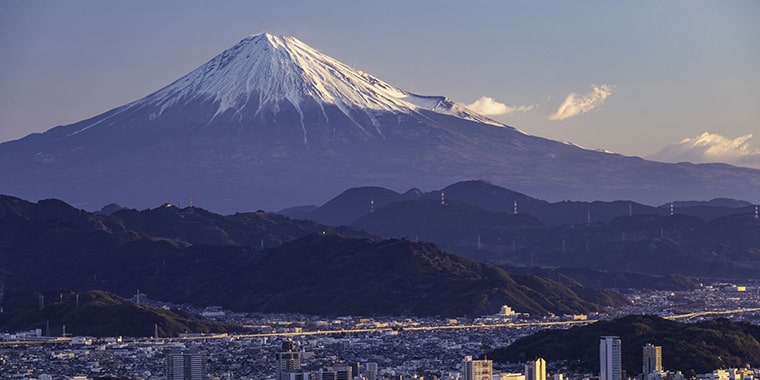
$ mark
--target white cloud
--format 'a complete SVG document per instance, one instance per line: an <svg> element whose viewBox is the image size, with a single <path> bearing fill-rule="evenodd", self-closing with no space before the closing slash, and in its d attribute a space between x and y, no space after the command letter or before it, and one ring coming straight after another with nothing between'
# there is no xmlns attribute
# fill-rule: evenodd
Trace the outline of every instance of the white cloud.
<svg viewBox="0 0 760 380"><path fill-rule="evenodd" d="M749 167L760 168L760 149L752 148L749 143L753 135L749 134L732 139L713 133L705 132L695 138L686 138L677 143L668 146L656 153L648 157L655 160L669 162L692 162L697 163L720 162Z"/></svg>
<svg viewBox="0 0 760 380"><path fill-rule="evenodd" d="M497 101L490 97L483 96L472 103L465 106L475 112L487 116L503 115L515 112L525 112L529 111L535 107L534 105L527 106L523 105L521 106L511 106Z"/></svg>
<svg viewBox="0 0 760 380"><path fill-rule="evenodd" d="M586 94L581 94L573 93L569 94L554 114L547 116L551 120L562 120L576 116L590 111L603 105L606 98L612 94L613 86L604 84L600 86L592 85L592 91Z"/></svg>

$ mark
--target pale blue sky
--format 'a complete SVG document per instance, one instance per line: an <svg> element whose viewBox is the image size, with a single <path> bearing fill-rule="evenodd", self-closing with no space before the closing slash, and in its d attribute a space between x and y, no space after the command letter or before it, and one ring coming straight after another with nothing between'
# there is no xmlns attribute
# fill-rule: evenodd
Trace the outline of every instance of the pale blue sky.
<svg viewBox="0 0 760 380"><path fill-rule="evenodd" d="M295 36L318 50L408 91L429 95L442 95L467 104L486 96L511 106L534 106L528 111L491 116L531 134L571 142L589 148L610 150L629 155L646 156L689 137L693 139L681 147L694 157L694 151L717 160L740 157L747 166L760 162L760 1L639 1L635 2L575 1L324 1L17 1L0 1L0 142L90 117L153 92L183 75L250 34L262 32ZM592 85L607 85L611 92L604 99L589 99L591 111L560 120L548 119L573 92L577 101L592 91ZM691 146L703 132L711 132L703 146ZM753 138L736 140L751 133Z"/></svg>

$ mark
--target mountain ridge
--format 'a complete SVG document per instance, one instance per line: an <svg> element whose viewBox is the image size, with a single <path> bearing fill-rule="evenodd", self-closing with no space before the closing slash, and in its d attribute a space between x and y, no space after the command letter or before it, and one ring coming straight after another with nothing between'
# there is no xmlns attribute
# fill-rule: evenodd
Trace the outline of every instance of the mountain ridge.
<svg viewBox="0 0 760 380"><path fill-rule="evenodd" d="M673 209L649 206L629 201L559 202L552 203L481 181L466 181L447 186L442 190L405 197L386 189L364 187L347 190L303 217L331 224L337 220L353 227L386 238L410 238L434 242L445 250L484 261L515 266L588 268L604 271L641 272L651 275L677 274L695 276L755 277L756 269L760 267L760 220L753 206L727 207L722 203L677 207ZM373 210L371 202L377 194L391 194ZM729 205L748 203L742 201L731 201ZM627 281L621 278L620 285Z"/></svg>
<svg viewBox="0 0 760 380"><path fill-rule="evenodd" d="M76 291L99 289L126 296L140 289L154 299L196 305L218 305L241 311L371 315L477 315L494 313L506 302L519 311L533 314L564 313L585 313L602 310L599 304L621 304L624 298L614 293L589 289L574 290L552 281L526 276L513 279L502 268L441 251L435 244L402 239L382 240L363 232L336 228L260 212L223 216L191 208L181 209L167 205L151 210L121 210L109 215L90 214L55 199L33 204L15 198L0 195L0 285L10 288L38 291L60 288Z"/></svg>

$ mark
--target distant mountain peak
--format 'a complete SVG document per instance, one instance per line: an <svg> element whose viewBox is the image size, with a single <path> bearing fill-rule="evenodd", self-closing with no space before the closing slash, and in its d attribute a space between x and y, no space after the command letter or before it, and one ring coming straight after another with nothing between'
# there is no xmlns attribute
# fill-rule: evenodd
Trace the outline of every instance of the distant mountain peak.
<svg viewBox="0 0 760 380"><path fill-rule="evenodd" d="M383 134L380 124L374 116L375 112L407 113L424 110L447 114L470 120L500 126L504 125L467 109L464 105L456 103L443 96L427 96L417 95L398 88L362 71L349 66L316 50L294 37L261 33L246 38L178 80L148 96L129 104L127 108L147 106L157 108L150 116L155 119L171 108L195 101L214 104L216 108L209 124L218 116L230 111L244 122L244 116L253 114L254 118L266 110L276 114L285 108L293 107L300 115L303 124L305 108L315 105L321 110L321 116L329 123L329 117L324 106L335 106L355 125L363 128L357 120L357 113L368 116L378 133ZM303 125L304 143L308 143L307 125Z"/></svg>

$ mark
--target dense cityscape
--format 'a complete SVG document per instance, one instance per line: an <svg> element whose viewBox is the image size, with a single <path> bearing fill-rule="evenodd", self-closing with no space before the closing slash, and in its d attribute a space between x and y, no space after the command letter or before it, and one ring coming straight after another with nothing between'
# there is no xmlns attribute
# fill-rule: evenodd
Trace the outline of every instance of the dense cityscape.
<svg viewBox="0 0 760 380"><path fill-rule="evenodd" d="M687 321L694 321L720 316L735 320L760 321L760 288L753 284L714 283L691 291L623 291L630 300L630 306L592 315L569 315L534 318L513 312L507 305L493 315L468 319L347 317L329 318L301 315L272 315L233 313L216 307L199 310L177 305L162 305L192 311L204 317L244 326L251 333L207 335L188 333L176 338L156 337L139 339L124 337L99 338L74 336L68 337L46 337L42 330L3 333L0 348L0 376L11 379L54 379L110 377L137 379L192 378L232 379L473 379L467 370L474 365L481 370L479 379L535 380L526 376L524 368L542 363L495 363L482 356L492 349L506 346L541 329L561 329L631 314L650 314ZM544 370L556 380L595 378L601 374L572 372L565 362L547 362ZM665 378L678 380L683 377L676 368L667 368L668 352L662 352L654 375L648 375L647 379ZM738 371L717 371L697 376L706 379L746 379L757 374L744 368ZM600 380L616 380L622 377L606 377L602 373ZM625 374L626 379L640 374ZM603 348L607 338L600 337ZM196 377L189 377L194 367Z"/></svg>

